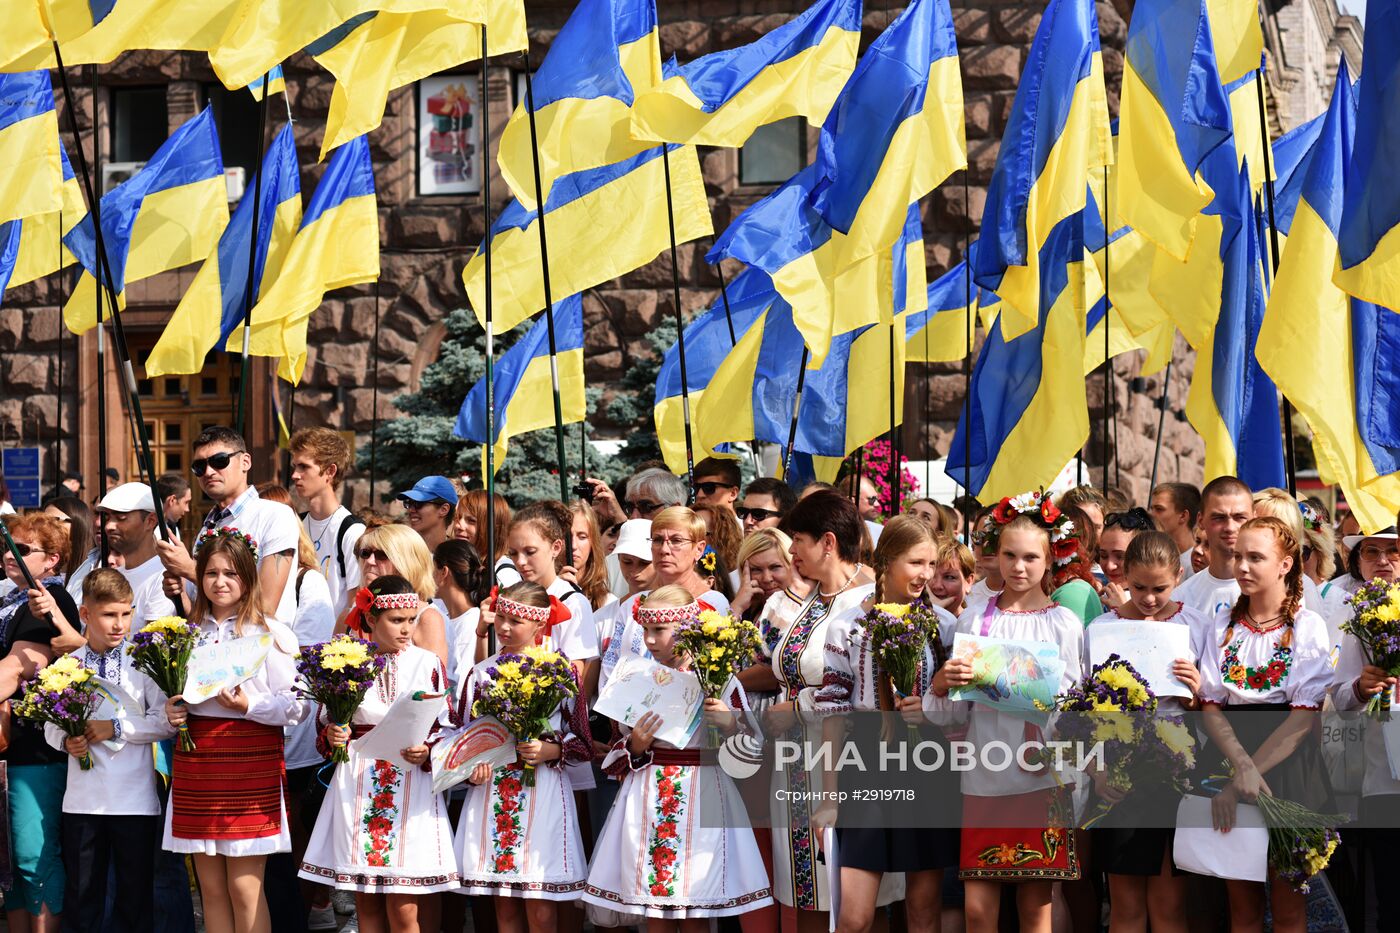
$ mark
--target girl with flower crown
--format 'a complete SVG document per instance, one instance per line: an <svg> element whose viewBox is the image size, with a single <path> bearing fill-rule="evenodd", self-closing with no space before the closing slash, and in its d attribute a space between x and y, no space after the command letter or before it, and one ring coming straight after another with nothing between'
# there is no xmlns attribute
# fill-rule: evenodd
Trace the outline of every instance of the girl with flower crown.
<svg viewBox="0 0 1400 933"><path fill-rule="evenodd" d="M711 918L743 914L772 904L766 870L734 782L718 765L716 751L706 747L710 730L698 727L681 749L656 736L665 723L655 712L647 712L630 728L623 725L602 766L623 782L597 841L584 898L588 903L635 919L646 918L647 933L706 933ZM702 609L691 594L679 585L667 585L647 594L636 616L652 658L668 668L685 669L689 660L674 650L675 628L680 621L698 619ZM748 710L742 688L734 687L726 697L704 700L705 721L728 735L740 730L737 714Z"/></svg>
<svg viewBox="0 0 1400 933"><path fill-rule="evenodd" d="M411 643L420 608L413 586L401 576L379 576L368 588L369 607L361 627L368 631L375 650L387 659L349 723L333 723L320 716L318 746L327 757L332 748L349 746L350 760L337 766L300 868L301 878L354 892L359 928L364 933L417 933L425 894L456 889L460 883L450 819L442 795L433 791L426 743L403 748L400 760L373 760L359 755L349 743L376 727L399 696L413 693L446 694L448 677L440 657Z"/></svg>
<svg viewBox="0 0 1400 933"><path fill-rule="evenodd" d="M1321 751L1319 713L1333 678L1327 627L1321 616L1303 607L1303 566L1300 542L1286 521L1273 517L1255 517L1242 524L1234 544L1235 577L1241 594L1235 604L1220 611L1199 648L1204 728L1213 748L1204 763L1213 766L1208 774L1230 773L1232 778L1212 801L1212 818L1216 829L1225 833L1235 825L1237 804L1254 802L1260 794L1271 794L1323 813L1333 811L1330 786ZM1232 929L1263 929L1265 884L1227 879ZM1276 876L1267 888L1275 931L1307 929L1305 896Z"/></svg>
<svg viewBox="0 0 1400 933"><path fill-rule="evenodd" d="M1078 879L1080 870L1073 834L1050 820L1058 789L1055 775L1046 767L992 770L979 763L962 772L963 826L960 842L959 873L965 884L966 928L973 933L998 929L1002 884L1013 883L1020 929L1047 933L1051 928L1051 898L1054 881ZM1076 614L1052 600L1056 564L1074 560L1073 529L1055 505L1038 492L1002 501L996 508L985 548L996 554L1005 589L985 604L972 606L959 618L956 633L1055 644L1065 666L1055 692L1062 692L1080 680L1083 624ZM1000 742L1013 749L1043 739L1036 726L989 706L973 705L968 713L968 740L977 748ZM952 657L933 678L931 707L945 710L950 689L972 683L974 666L968 657Z"/></svg>
<svg viewBox="0 0 1400 933"><path fill-rule="evenodd" d="M463 883L460 893L493 896L499 933L552 933L559 925L560 903L578 900L583 889L587 868L572 785L565 764L590 761L593 753L582 705L569 698L549 716L550 735L516 743L516 760L503 768L480 764L471 773L455 839ZM462 721L472 720L475 701L500 674L502 654L518 655L548 640L551 629L569 622L569 610L537 583L523 581L501 591L489 603L499 651L474 666L463 682L457 708ZM525 780L525 767L533 768L533 785Z"/></svg>
<svg viewBox="0 0 1400 933"><path fill-rule="evenodd" d="M175 751L163 847L171 852L192 854L201 891L206 929L211 933L270 930L270 918L263 890L264 867L268 854L292 851L284 789L284 728L300 722L307 706L294 692L296 637L288 626L264 616L261 606L255 543L233 528L223 528L205 535L197 549L195 575L199 591L190 618L199 625L198 643L203 646L270 631L275 643L254 675L208 700L187 707L179 694L167 701L166 714L172 726L187 725L196 749ZM230 773L229 760L237 760L236 774Z"/></svg>

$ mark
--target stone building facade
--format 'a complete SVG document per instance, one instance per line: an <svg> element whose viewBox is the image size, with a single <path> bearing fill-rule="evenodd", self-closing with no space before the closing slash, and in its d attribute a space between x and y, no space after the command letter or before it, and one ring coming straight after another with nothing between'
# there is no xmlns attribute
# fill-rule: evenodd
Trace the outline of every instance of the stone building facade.
<svg viewBox="0 0 1400 933"><path fill-rule="evenodd" d="M437 355L445 312L466 304L460 273L485 228L478 195L422 195L418 171L418 90L410 87L392 94L382 126L371 135L380 210L382 276L377 284L336 291L311 318L307 375L292 399L282 386L277 404L294 426L322 425L348 432L363 446L375 421L395 417L394 396L416 386L420 373ZM0 310L0 446L40 445L46 488L60 469L82 471L91 490L99 470L96 337L59 335L65 277L53 277L9 291ZM966 101L969 167L923 201L929 278L957 262L977 227L998 146L1026 53L1044 7L1040 0L982 0L954 5ZM71 69L79 130L91 161L95 119L105 161L131 159L210 103L217 110L227 162L253 166L257 110L246 94L222 91L202 55L137 52L97 70L95 115L91 68ZM1339 55L1358 65L1361 32L1355 18L1338 14L1334 0L1266 0L1266 34L1275 62L1269 87L1279 132L1324 109ZM586 364L589 383L606 387L647 351L643 338L663 316L673 315L669 255L593 292L585 298ZM206 423L232 421L239 388L237 362L216 352L201 375L142 381L143 413L155 436L158 469L187 467L189 439ZM660 0L662 54L688 58L753 40L806 6L801 0ZM1113 367L1117 480L1139 495L1145 492L1156 439L1161 376L1137 380L1138 360L1121 356ZM912 459L944 455L964 392L960 365L910 366L903 446ZM270 134L292 119L302 166L305 197L323 168L316 163L332 82L309 58L299 55L286 65L287 96L270 107ZM198 268L193 266L130 286L124 321L138 367ZM1192 365L1180 339L1171 381L1159 478L1200 479L1201 442L1181 416ZM748 184L736 150L701 150L716 231L769 190L775 180ZM259 464L272 464L276 432L272 367L258 359L252 367L251 435ZM680 246L683 312L692 312L713 301L719 286L716 270L702 261L707 242ZM1098 3L1111 107L1116 111L1129 0ZM106 457L125 476L135 476L128 425L108 353ZM487 110L496 136L512 110L523 57L493 59L488 70ZM530 0L531 60L537 64L573 4L564 0ZM1088 380L1093 431L1085 459L1095 476L1101 459L1105 380L1097 373ZM868 43L900 9L871 2L864 16ZM367 483L361 476L349 488L352 505L366 505ZM816 133L796 133L797 157L810 156ZM500 209L506 191L497 174L493 185ZM60 117L71 152L64 101ZM475 64L459 69L475 82Z"/></svg>

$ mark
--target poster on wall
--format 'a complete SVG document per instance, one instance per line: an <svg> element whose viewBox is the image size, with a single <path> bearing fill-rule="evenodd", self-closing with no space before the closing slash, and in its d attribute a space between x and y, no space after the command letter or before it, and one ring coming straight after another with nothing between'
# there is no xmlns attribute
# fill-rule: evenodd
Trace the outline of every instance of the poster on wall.
<svg viewBox="0 0 1400 933"><path fill-rule="evenodd" d="M474 75L440 75L421 80L418 85L418 194L423 195L454 195L479 193L481 187L481 161L478 149L479 83Z"/></svg>

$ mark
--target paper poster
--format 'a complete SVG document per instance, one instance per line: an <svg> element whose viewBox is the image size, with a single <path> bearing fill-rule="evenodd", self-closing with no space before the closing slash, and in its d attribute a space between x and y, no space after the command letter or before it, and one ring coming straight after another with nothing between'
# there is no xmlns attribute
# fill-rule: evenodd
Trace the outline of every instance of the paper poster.
<svg viewBox="0 0 1400 933"><path fill-rule="evenodd" d="M263 664L274 643L274 637L270 632L222 642L206 644L195 648L190 656L183 698L189 706L211 699L224 689L232 688L254 675Z"/></svg>
<svg viewBox="0 0 1400 933"><path fill-rule="evenodd" d="M969 659L972 663L972 683L949 691L953 700L967 700L1014 714L1041 714L1052 710L1065 666L1054 643L995 638L968 633L956 633L952 648L952 657Z"/></svg>
<svg viewBox="0 0 1400 933"><path fill-rule="evenodd" d="M686 745L700 723L704 696L698 678L692 673L666 667L651 659L625 654L617 663L602 690L594 707L598 713L628 726L634 726L644 713L653 712L661 717L662 723L656 737L678 748Z"/></svg>
<svg viewBox="0 0 1400 933"><path fill-rule="evenodd" d="M1211 817L1211 798L1186 794L1179 805L1173 847L1176 867L1191 873L1228 879L1265 882L1268 871L1268 832L1258 807L1238 803L1236 810L1236 825L1226 834L1213 829Z"/></svg>
<svg viewBox="0 0 1400 933"><path fill-rule="evenodd" d="M350 748L353 753L378 760L388 761L402 768L414 767L402 757L401 749L424 744L434 724L443 710L446 695L441 693L406 692L399 694L386 712L384 718L370 731L352 742Z"/></svg>
<svg viewBox="0 0 1400 933"><path fill-rule="evenodd" d="M511 763L516 758L514 737L499 720L488 716L474 721L458 733L440 740L433 746L430 756L433 776L433 790L440 793L465 781L478 764L486 764L494 769Z"/></svg>
<svg viewBox="0 0 1400 933"><path fill-rule="evenodd" d="M101 701L90 717L91 720L126 720L129 714L140 715L139 704L134 697L118 684L101 677L94 678ZM125 742L110 739L102 743L114 752L124 747Z"/></svg>
<svg viewBox="0 0 1400 933"><path fill-rule="evenodd" d="M1150 688L1158 697L1175 696L1190 699L1191 690L1170 672L1176 659L1192 659L1189 626L1168 622L1123 621L1094 623L1085 630L1085 637L1088 643L1091 668L1102 663L1113 653L1128 661L1147 682Z"/></svg>

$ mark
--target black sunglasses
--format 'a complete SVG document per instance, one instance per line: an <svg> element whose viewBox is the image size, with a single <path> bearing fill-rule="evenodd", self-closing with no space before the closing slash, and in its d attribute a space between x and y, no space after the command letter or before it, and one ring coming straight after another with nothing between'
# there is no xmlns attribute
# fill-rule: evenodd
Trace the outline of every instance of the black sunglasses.
<svg viewBox="0 0 1400 933"><path fill-rule="evenodd" d="M1109 513L1105 518L1105 528L1117 526L1127 530L1136 531L1153 529L1156 525L1150 515L1143 508L1135 507L1125 512L1117 512Z"/></svg>
<svg viewBox="0 0 1400 933"><path fill-rule="evenodd" d="M14 542L14 548L21 558L26 558L32 554L36 553L41 554L47 553L44 549L19 542Z"/></svg>
<svg viewBox="0 0 1400 933"><path fill-rule="evenodd" d="M375 548L368 548L359 549L356 553L360 560L368 560L372 557L378 561L384 562L388 560L388 555L382 550Z"/></svg>
<svg viewBox="0 0 1400 933"><path fill-rule="evenodd" d="M778 511L760 508L740 507L735 510L736 514L741 521L746 520L751 517L756 522L761 522L773 517L779 517L782 513Z"/></svg>
<svg viewBox="0 0 1400 933"><path fill-rule="evenodd" d="M738 489L738 485L715 481L706 481L693 484L692 489L695 494L702 494L707 496L714 495L717 490L722 488L731 489Z"/></svg>
<svg viewBox="0 0 1400 933"><path fill-rule="evenodd" d="M200 458L192 460L190 466L194 477L202 477L205 473L207 468L212 468L217 471L221 471L228 467L233 458L240 455L242 451L223 452L212 455L207 458Z"/></svg>
<svg viewBox="0 0 1400 933"><path fill-rule="evenodd" d="M648 516L662 508L662 504L653 502L649 500L634 501L624 501L623 505L625 512L629 513L636 512L644 516Z"/></svg>

